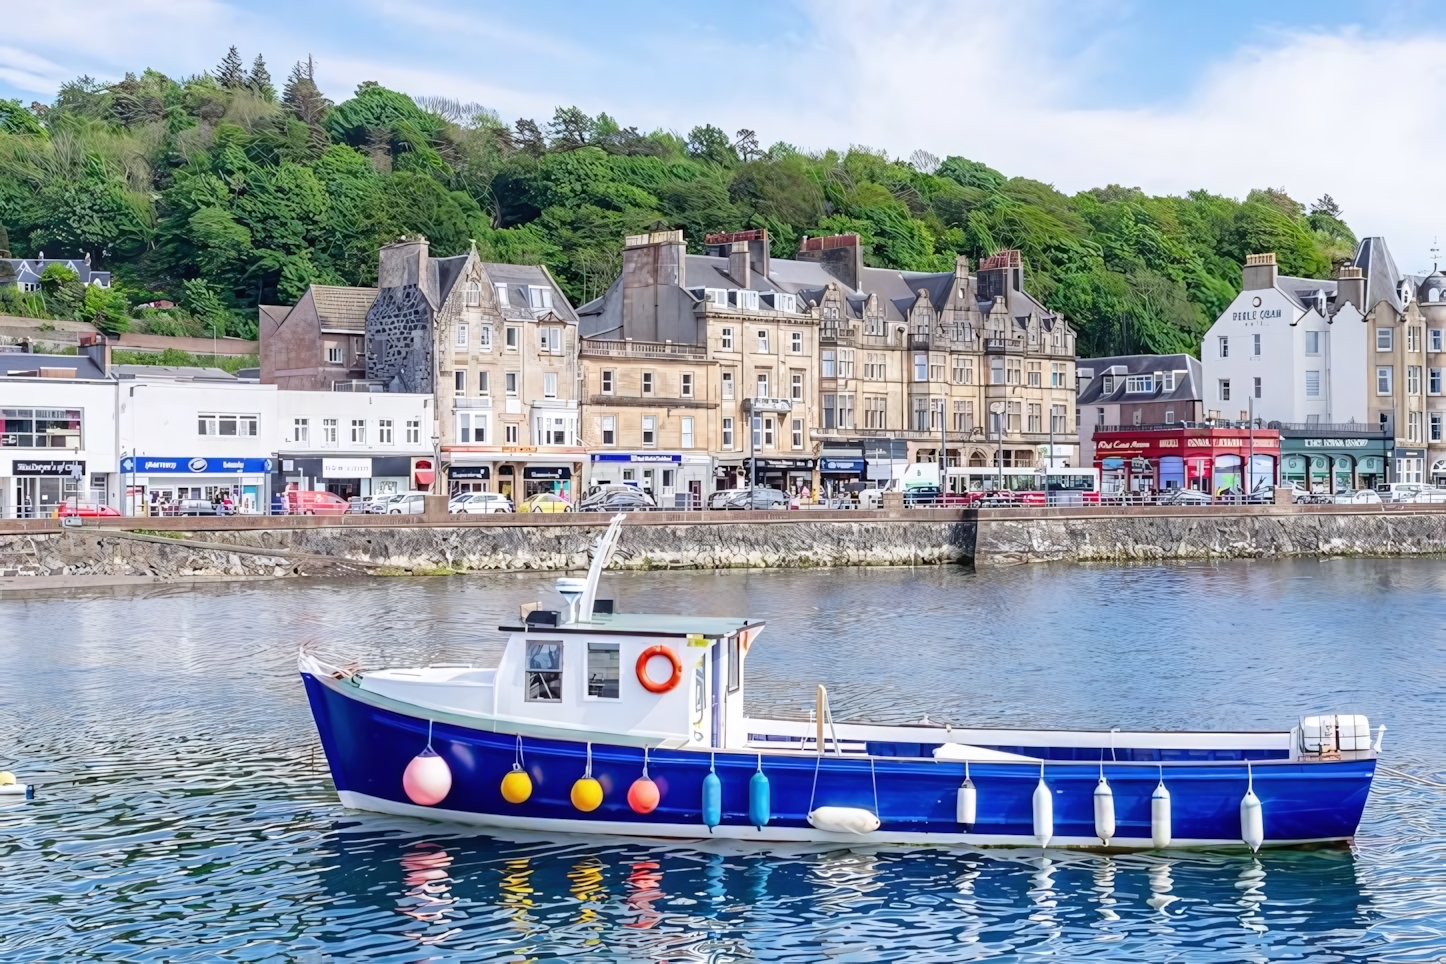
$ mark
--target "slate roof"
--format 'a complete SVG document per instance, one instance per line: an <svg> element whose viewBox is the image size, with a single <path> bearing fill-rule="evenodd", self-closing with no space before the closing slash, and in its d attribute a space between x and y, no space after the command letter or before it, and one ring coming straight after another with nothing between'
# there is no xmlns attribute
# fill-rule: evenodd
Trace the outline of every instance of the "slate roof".
<svg viewBox="0 0 1446 964"><path fill-rule="evenodd" d="M1337 292L1337 284L1336 280L1301 278L1291 276L1277 275L1276 288L1288 297L1296 307L1302 310L1316 308L1324 315L1328 314L1330 305ZM1318 293L1324 295L1324 302L1318 297Z"/></svg>
<svg viewBox="0 0 1446 964"><path fill-rule="evenodd" d="M483 262L484 269L494 284L506 285L508 292L508 305L500 310L504 317L526 320L537 320L552 316L566 322L578 323L579 311L575 309L545 267L541 266ZM531 308L527 289L533 286L546 286L552 290L552 308Z"/></svg>
<svg viewBox="0 0 1446 964"><path fill-rule="evenodd" d="M1353 265L1361 269L1366 279L1365 305L1361 311L1366 314L1379 303L1386 302L1397 312L1405 310L1399 295L1399 283L1402 277L1391 255L1383 237L1375 236L1361 239L1354 254Z"/></svg>
<svg viewBox="0 0 1446 964"><path fill-rule="evenodd" d="M377 288L330 286L312 284L311 291L320 329L324 331L364 334L366 327L366 317L379 292ZM262 306L263 311L272 306Z"/></svg>
<svg viewBox="0 0 1446 964"><path fill-rule="evenodd" d="M0 353L0 376L19 377L38 377L38 368L75 369L74 378L104 380L106 377L92 359L83 355L51 355L16 352Z"/></svg>
<svg viewBox="0 0 1446 964"><path fill-rule="evenodd" d="M92 270L87 258L41 258L30 259L0 259L8 263L14 272L17 284L38 284L45 269L54 264L59 264L75 272L82 284L96 284L102 287L109 287L111 283L111 272Z"/></svg>
<svg viewBox="0 0 1446 964"><path fill-rule="evenodd" d="M1076 360L1076 376L1083 380L1087 371L1091 373L1088 381L1076 397L1079 405L1122 402L1187 401L1203 400L1203 379L1201 361L1187 354L1164 355L1128 355ZM1186 372L1183 378L1177 374L1174 391L1164 393L1157 379L1152 393L1126 392L1126 376L1148 374L1167 371ZM1102 392L1103 378L1107 373L1115 376L1112 392Z"/></svg>

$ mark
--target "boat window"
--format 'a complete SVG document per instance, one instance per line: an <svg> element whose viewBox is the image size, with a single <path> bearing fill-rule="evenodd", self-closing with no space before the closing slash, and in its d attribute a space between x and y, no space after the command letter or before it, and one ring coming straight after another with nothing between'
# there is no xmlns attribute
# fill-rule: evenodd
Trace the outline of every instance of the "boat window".
<svg viewBox="0 0 1446 964"><path fill-rule="evenodd" d="M532 701L560 702L562 685L562 643L558 641L529 642L526 653L526 700Z"/></svg>
<svg viewBox="0 0 1446 964"><path fill-rule="evenodd" d="M587 696L614 699L619 698L620 672L619 645L614 643L588 643Z"/></svg>
<svg viewBox="0 0 1446 964"><path fill-rule="evenodd" d="M694 674L694 726L701 726L707 704L706 695L706 674L705 663L700 660Z"/></svg>
<svg viewBox="0 0 1446 964"><path fill-rule="evenodd" d="M727 692L731 694L739 691L741 687L741 672L742 668L740 640L739 634L729 637L727 655Z"/></svg>

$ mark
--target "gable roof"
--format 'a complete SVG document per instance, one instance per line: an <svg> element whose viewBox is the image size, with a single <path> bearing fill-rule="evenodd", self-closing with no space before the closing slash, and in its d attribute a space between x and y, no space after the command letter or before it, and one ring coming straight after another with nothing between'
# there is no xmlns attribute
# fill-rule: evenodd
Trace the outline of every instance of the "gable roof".
<svg viewBox="0 0 1446 964"><path fill-rule="evenodd" d="M1399 297L1400 274L1383 237L1376 236L1364 238L1359 242L1353 260L1354 266L1361 269L1366 280L1365 306L1361 309L1364 315L1378 304L1384 301L1399 313L1405 309Z"/></svg>
<svg viewBox="0 0 1446 964"><path fill-rule="evenodd" d="M1077 397L1077 404L1094 404L1106 402L1194 401L1203 399L1203 378L1201 361L1190 355L1181 353L1165 355L1126 355L1076 360L1076 373L1081 376L1090 371L1088 381ZM1174 391L1165 392L1157 381L1150 393L1134 392L1125 399L1127 383L1124 376L1185 371L1184 377L1176 377ZM1103 377L1107 373L1115 375L1111 392L1103 392Z"/></svg>
<svg viewBox="0 0 1446 964"><path fill-rule="evenodd" d="M309 290L312 297L320 330L364 334L367 313L375 301L378 293L376 288L329 286L312 284Z"/></svg>

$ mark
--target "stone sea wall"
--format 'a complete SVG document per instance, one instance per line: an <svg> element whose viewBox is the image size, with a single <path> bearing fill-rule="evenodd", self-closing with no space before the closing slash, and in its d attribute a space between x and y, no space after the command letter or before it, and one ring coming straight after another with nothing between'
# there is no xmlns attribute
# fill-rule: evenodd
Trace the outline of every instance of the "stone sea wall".
<svg viewBox="0 0 1446 964"><path fill-rule="evenodd" d="M1266 507L1165 510L1035 509L810 513L658 514L635 517L625 525L613 567L635 570L943 565L999 566L1039 562L1105 562L1317 556L1425 555L1446 553L1446 511L1433 507ZM562 571L586 568L589 548L607 518L510 516L434 522L419 518L111 520L63 529L54 520L0 523L0 589L21 587L33 576L121 581L522 570Z"/></svg>

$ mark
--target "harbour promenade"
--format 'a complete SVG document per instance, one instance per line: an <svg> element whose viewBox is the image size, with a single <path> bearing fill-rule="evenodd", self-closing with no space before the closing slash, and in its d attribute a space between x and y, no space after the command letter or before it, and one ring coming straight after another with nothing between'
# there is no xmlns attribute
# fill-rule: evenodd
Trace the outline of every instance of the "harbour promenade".
<svg viewBox="0 0 1446 964"><path fill-rule="evenodd" d="M1446 553L1446 505L1384 505L890 509L876 511L656 512L630 514L614 569L801 568L859 566L971 565L982 568L1041 562L1110 562L1288 557L1416 556ZM610 516L568 513L467 516L319 516L84 519L79 526L53 519L0 521L0 590L180 580L309 576L439 574L470 571L561 571L585 568L592 541Z"/></svg>

